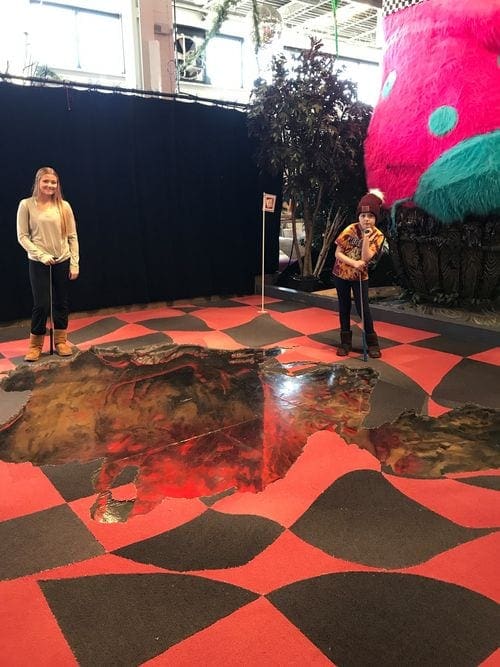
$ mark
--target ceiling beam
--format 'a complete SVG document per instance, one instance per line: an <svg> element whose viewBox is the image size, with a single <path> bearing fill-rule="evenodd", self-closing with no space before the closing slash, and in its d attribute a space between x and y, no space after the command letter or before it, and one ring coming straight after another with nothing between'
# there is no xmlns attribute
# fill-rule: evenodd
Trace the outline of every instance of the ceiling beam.
<svg viewBox="0 0 500 667"><path fill-rule="evenodd" d="M382 7L382 0L354 0L358 3L371 6L372 8L381 9Z"/></svg>

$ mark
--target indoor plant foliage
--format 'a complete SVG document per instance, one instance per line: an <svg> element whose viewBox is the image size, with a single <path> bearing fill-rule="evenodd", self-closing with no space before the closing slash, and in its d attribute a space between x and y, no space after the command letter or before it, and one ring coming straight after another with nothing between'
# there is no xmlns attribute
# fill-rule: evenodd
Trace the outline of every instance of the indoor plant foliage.
<svg viewBox="0 0 500 667"><path fill-rule="evenodd" d="M268 83L260 79L255 84L248 112L249 133L257 139L256 159L259 167L283 176L283 197L290 202L292 222L299 216L304 220L305 244L303 258L299 261L301 276L306 277L319 276L320 266L313 266L312 255L313 239L318 236L318 228L329 246L335 240L330 229L340 226L338 211L353 204L366 189L363 173L363 145L372 109L358 100L356 83L342 77L342 68L335 68L335 57L321 53L322 42L312 39L310 48L302 52L293 64L289 65L284 55L274 57L272 65L272 81ZM296 256L300 255L293 223Z"/></svg>

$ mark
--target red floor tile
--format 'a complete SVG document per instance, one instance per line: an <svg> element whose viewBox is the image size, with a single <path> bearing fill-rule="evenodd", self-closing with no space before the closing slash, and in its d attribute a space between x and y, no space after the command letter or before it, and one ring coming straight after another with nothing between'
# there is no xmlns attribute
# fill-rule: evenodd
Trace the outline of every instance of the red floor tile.
<svg viewBox="0 0 500 667"><path fill-rule="evenodd" d="M499 366L500 366L500 347L495 347L491 349L468 357L470 359Z"/></svg>
<svg viewBox="0 0 500 667"><path fill-rule="evenodd" d="M184 344L197 345L213 349L233 350L245 347L238 343L228 335L223 332L218 331L200 332L168 331L166 333L177 344Z"/></svg>
<svg viewBox="0 0 500 667"><path fill-rule="evenodd" d="M90 326L102 320L112 317L117 317L122 320L121 313L110 313L106 315L103 314L90 316L81 317L75 316L70 316L68 324L68 335L85 327Z"/></svg>
<svg viewBox="0 0 500 667"><path fill-rule="evenodd" d="M161 655L145 663L141 667L184 667L226 665L236 667L254 667L258 665L269 667L283 665L290 667L332 667L333 663L317 648L266 599L258 599L166 651Z"/></svg>
<svg viewBox="0 0 500 667"><path fill-rule="evenodd" d="M16 667L24 665L32 665L38 667L71 667L78 664L65 639L37 583L29 579L18 580L0 582L0 598L3 602L0 606L1 647L1 662L4 667Z"/></svg>
<svg viewBox="0 0 500 667"><path fill-rule="evenodd" d="M198 499L183 499L167 498L147 514L133 517L124 523L105 524L94 521L90 516L90 509L97 496L93 496L68 503L70 507L99 542L104 546L107 551L112 551L122 547L153 536L176 527L201 515L208 508Z"/></svg>
<svg viewBox="0 0 500 667"><path fill-rule="evenodd" d="M107 343L119 342L121 340L127 340L133 338L151 335L157 332L140 325L132 324L125 324L124 326L109 334L78 344L78 348L81 350L87 350L92 346L96 346ZM71 336L68 336L69 340L71 341Z"/></svg>
<svg viewBox="0 0 500 667"><path fill-rule="evenodd" d="M9 359L0 359L0 373L7 373L17 367L13 364ZM13 357L17 355L11 355Z"/></svg>
<svg viewBox="0 0 500 667"><path fill-rule="evenodd" d="M8 359L19 357L24 357L27 351L28 347L28 334L26 339L9 341L0 344L0 353ZM47 336L44 346L44 352L49 352L49 341Z"/></svg>
<svg viewBox="0 0 500 667"><path fill-rule="evenodd" d="M462 358L456 355L424 348L413 346L409 344L404 344L391 348L383 350L383 361L391 365L412 379L418 384L430 395L434 389L451 369L460 362Z"/></svg>
<svg viewBox="0 0 500 667"><path fill-rule="evenodd" d="M292 329L308 335L339 328L339 318L337 313L325 309L312 307L299 310L282 313L275 311L270 311L270 315L278 322Z"/></svg>
<svg viewBox="0 0 500 667"><path fill-rule="evenodd" d="M285 351L279 355L278 359L283 363L302 360L308 360L316 362L331 363L341 363L341 359L336 354L336 348L332 346L317 342L305 336L285 340L275 345L264 346L269 348L280 347Z"/></svg>
<svg viewBox="0 0 500 667"><path fill-rule="evenodd" d="M215 510L231 514L252 514L266 517L288 527L298 519L318 496L339 477L353 470L363 469L380 470L380 462L368 452L359 448L355 445L347 445L337 433L319 431L310 437L301 455L291 467L285 477L268 486L261 493L239 493L223 498L214 505Z"/></svg>
<svg viewBox="0 0 500 667"><path fill-rule="evenodd" d="M411 343L437 337L439 334L388 323L376 321L375 326L378 336L394 341L402 343Z"/></svg>
<svg viewBox="0 0 500 667"><path fill-rule="evenodd" d="M403 570L409 574L416 574L437 579L465 587L500 603L500 577L498 565L498 555L500 551L500 533L494 533L463 544L434 557L425 563Z"/></svg>
<svg viewBox="0 0 500 667"><path fill-rule="evenodd" d="M244 297L235 297L230 300L244 304L249 305L256 306L260 308L262 303L262 299L261 295L254 294L256 295L252 295ZM278 302L281 300L272 297L264 296L264 305Z"/></svg>
<svg viewBox="0 0 500 667"><path fill-rule="evenodd" d="M423 480L386 475L387 480L396 488L406 495L422 505L460 525L477 528L487 528L500 527L500 494L496 491L461 483L452 479L427 479Z"/></svg>
<svg viewBox="0 0 500 667"><path fill-rule="evenodd" d="M210 328L215 329L222 330L242 325L255 319L259 314L257 308L250 306L240 306L242 307L212 308L206 308L197 310L193 314L198 318L204 321Z"/></svg>
<svg viewBox="0 0 500 667"><path fill-rule="evenodd" d="M333 557L321 550L305 542L287 530L265 550L244 566L227 569L205 571L198 573L208 578L226 582L265 595L283 586L305 579L332 573L362 571L377 571L379 569Z"/></svg>
<svg viewBox="0 0 500 667"><path fill-rule="evenodd" d="M427 401L427 412L428 416L434 417L438 417L443 414L450 411L451 408L439 405L438 403L434 401L429 397Z"/></svg>
<svg viewBox="0 0 500 667"><path fill-rule="evenodd" d="M64 500L40 469L30 463L6 463L0 460L0 522L40 511L63 504Z"/></svg>
<svg viewBox="0 0 500 667"><path fill-rule="evenodd" d="M127 312L120 312L119 315L120 319L130 323L134 323L145 320L160 318L168 318L186 315L184 311L170 307L160 308L146 309Z"/></svg>

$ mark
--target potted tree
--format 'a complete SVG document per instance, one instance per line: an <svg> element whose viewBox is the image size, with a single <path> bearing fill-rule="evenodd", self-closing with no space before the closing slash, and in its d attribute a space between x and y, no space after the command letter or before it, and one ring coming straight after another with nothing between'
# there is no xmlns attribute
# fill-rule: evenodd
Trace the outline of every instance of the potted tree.
<svg viewBox="0 0 500 667"><path fill-rule="evenodd" d="M271 70L272 78L270 84L259 78L255 84L248 111L249 134L257 139L256 158L259 167L272 173L283 175L283 196L288 201L292 219L293 244L298 262L302 289L312 288L320 273L329 247L345 222L345 213L366 190L363 167L363 147L372 108L358 101L356 84L343 76L343 69L335 67L335 57L321 52L322 43L312 38L310 48L301 52L293 64L289 65L284 55L274 57ZM299 251L295 222L297 217L302 218L304 225L304 249ZM322 247L313 253L314 241L322 238Z"/></svg>

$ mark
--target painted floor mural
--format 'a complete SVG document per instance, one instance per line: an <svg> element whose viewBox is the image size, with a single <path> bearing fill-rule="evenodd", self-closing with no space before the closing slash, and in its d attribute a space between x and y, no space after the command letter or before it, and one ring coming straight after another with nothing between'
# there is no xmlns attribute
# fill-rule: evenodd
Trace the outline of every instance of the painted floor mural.
<svg viewBox="0 0 500 667"><path fill-rule="evenodd" d="M26 326L0 328L0 572L2 664L67 665L403 665L499 665L498 638L500 486L500 349L496 332L460 337L378 321L377 326L383 357L363 362L359 328L354 333L354 351L346 361L335 356L340 322L336 312L268 296L263 314L258 296L192 302L71 318L68 340L80 351L70 361L47 356L28 366L22 362L26 341Z"/></svg>

